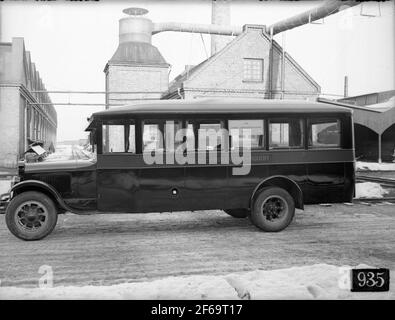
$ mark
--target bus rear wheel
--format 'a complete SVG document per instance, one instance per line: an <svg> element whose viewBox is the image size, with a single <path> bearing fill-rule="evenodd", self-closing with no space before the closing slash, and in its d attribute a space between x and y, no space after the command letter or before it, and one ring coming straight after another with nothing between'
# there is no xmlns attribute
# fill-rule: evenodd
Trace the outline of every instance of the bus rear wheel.
<svg viewBox="0 0 395 320"><path fill-rule="evenodd" d="M276 187L269 187L261 190L255 197L249 217L252 223L259 228L268 232L277 232L286 228L291 222L294 216L295 208L294 200L290 194L284 189Z"/></svg>
<svg viewBox="0 0 395 320"><path fill-rule="evenodd" d="M22 240L38 240L44 238L52 232L56 225L58 216L54 202L44 194L39 192L29 191L15 196L11 201L7 207L5 216L6 224L11 233Z"/></svg>
<svg viewBox="0 0 395 320"><path fill-rule="evenodd" d="M249 210L247 209L227 209L223 211L234 218L246 218L248 216L249 212Z"/></svg>

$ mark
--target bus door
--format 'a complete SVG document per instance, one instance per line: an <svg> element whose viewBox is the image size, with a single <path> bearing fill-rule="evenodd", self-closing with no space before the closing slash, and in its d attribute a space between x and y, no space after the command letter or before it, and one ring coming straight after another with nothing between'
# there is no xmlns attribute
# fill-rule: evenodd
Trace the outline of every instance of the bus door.
<svg viewBox="0 0 395 320"><path fill-rule="evenodd" d="M308 166L308 184L309 188L306 201L310 203L341 202L344 198L344 162L343 155L345 150L341 150L341 120L334 118L317 118L309 119L308 124L309 135L308 140L309 156L310 160Z"/></svg>
<svg viewBox="0 0 395 320"><path fill-rule="evenodd" d="M225 124L225 120L209 119L202 119L198 120L186 120L187 139L194 142L194 149L191 156L194 160L194 164L188 163L185 167L185 196L190 206L196 209L206 209L223 208L227 197L227 163L221 163L221 152L228 149L228 138L224 135Z"/></svg>

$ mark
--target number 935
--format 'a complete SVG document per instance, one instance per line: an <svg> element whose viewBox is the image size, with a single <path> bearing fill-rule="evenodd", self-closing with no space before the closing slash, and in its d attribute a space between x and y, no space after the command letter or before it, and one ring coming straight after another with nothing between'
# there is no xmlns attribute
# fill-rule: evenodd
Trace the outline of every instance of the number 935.
<svg viewBox="0 0 395 320"><path fill-rule="evenodd" d="M364 273L366 272L360 272L357 274L357 278L359 287L381 287L385 284L384 273L385 272L377 272L379 273L370 272Z"/></svg>

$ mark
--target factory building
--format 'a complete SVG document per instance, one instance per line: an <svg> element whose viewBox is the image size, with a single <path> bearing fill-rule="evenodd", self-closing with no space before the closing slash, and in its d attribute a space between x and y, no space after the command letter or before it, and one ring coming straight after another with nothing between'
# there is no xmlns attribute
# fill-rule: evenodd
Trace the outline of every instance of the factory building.
<svg viewBox="0 0 395 320"><path fill-rule="evenodd" d="M0 168L15 168L18 158L23 155L31 143L38 143L43 145L46 150L53 150L56 141L57 115L38 72L36 69L35 64L31 62L30 52L26 51L23 38L13 38L11 43L0 43L0 119L1 123L0 128Z"/></svg>
<svg viewBox="0 0 395 320"><path fill-rule="evenodd" d="M163 99L191 99L207 97L232 97L278 99L316 99L320 93L320 87L305 70L268 35L266 27L262 25L246 25L242 28L227 25L230 19L225 19L229 12L229 1L221 1L213 2L213 21L221 24L204 25L172 22L155 23L143 16L149 11L139 8L131 8L123 10L128 16L119 20L119 45L113 56L107 63L104 70L106 82L106 105L109 107L136 102L136 100ZM186 66L185 71L179 75L169 84L169 64L164 58L156 47L152 45L152 35L167 31L208 33L212 35L212 56L196 66Z"/></svg>
<svg viewBox="0 0 395 320"><path fill-rule="evenodd" d="M241 34L234 39L218 52L198 65L193 67L187 66L184 72L178 76L171 82L168 92L163 95L162 99L190 99L208 97L239 97L273 99L316 99L320 93L320 87L287 52L283 53L280 45L276 41L271 41L269 36L265 31L265 26L255 25L245 25Z"/></svg>

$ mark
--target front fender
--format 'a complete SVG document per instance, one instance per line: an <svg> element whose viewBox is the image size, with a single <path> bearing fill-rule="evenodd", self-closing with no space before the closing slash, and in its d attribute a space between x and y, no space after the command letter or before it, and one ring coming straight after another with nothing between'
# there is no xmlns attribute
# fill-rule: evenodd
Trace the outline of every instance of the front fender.
<svg viewBox="0 0 395 320"><path fill-rule="evenodd" d="M18 194L22 192L29 191L36 191L44 193L50 196L58 205L60 207L65 210L69 211L73 211L64 201L61 196L55 188L47 183L37 180L26 180L16 184L12 187L10 192L11 194L11 200L15 194Z"/></svg>

